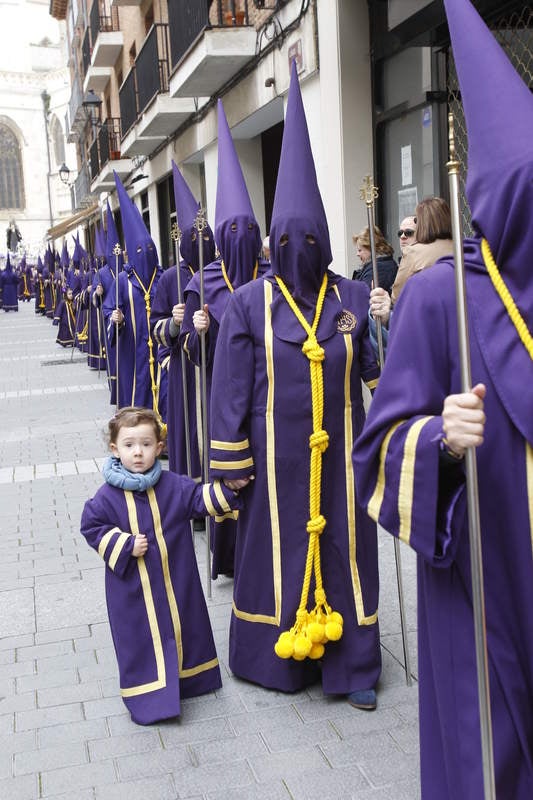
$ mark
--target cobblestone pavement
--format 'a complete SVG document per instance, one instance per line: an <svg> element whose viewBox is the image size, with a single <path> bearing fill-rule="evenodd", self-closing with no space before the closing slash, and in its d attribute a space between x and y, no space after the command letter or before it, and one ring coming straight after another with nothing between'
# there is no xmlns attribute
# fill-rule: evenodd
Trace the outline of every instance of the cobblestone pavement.
<svg viewBox="0 0 533 800"><path fill-rule="evenodd" d="M143 728L132 723L121 700L104 599L104 566L78 533L82 504L102 484L99 469L106 452L103 432L111 411L104 373L88 370L84 356L55 345L55 331L48 320L35 316L33 303L21 305L19 314L0 312L0 492L2 557L0 565L0 800L138 800L173 800L177 798L219 800L416 800L418 793L417 687L407 687L402 669L393 541L380 533L381 598L380 611L384 668L375 713L353 710L344 699L324 699L319 685L293 696L266 690L233 678L228 667L228 631L232 587L229 579L215 581L209 606L223 675L223 688L214 694L183 701L181 719ZM411 552L401 546L412 659L416 664L415 562ZM205 575L205 539L196 533L195 540L201 575Z"/></svg>

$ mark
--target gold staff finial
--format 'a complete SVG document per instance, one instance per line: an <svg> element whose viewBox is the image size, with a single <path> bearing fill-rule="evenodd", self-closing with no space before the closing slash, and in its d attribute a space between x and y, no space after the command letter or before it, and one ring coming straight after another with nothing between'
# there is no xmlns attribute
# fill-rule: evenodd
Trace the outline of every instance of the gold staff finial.
<svg viewBox="0 0 533 800"><path fill-rule="evenodd" d="M199 232L201 232L207 227L207 223L205 215L205 210L199 207L196 218L195 217L194 225L195 229Z"/></svg>
<svg viewBox="0 0 533 800"><path fill-rule="evenodd" d="M113 254L116 256L120 255L121 251L120 244L117 242L113 248Z"/></svg>
<svg viewBox="0 0 533 800"><path fill-rule="evenodd" d="M360 197L369 207L373 205L379 194L378 188L373 184L373 179L371 175L367 175L364 180L362 186L360 190Z"/></svg>
<svg viewBox="0 0 533 800"><path fill-rule="evenodd" d="M174 222L171 228L171 237L174 242L179 241L181 238L181 231L179 227L177 222Z"/></svg>
<svg viewBox="0 0 533 800"><path fill-rule="evenodd" d="M459 174L460 163L456 156L454 125L454 118L451 112L448 115L448 133L449 155L449 160L446 165L447 166L448 174Z"/></svg>

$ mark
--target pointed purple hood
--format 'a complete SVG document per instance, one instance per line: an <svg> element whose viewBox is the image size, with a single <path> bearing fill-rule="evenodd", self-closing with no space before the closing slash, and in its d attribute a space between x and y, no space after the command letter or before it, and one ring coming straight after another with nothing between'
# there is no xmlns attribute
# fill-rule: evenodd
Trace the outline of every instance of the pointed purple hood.
<svg viewBox="0 0 533 800"><path fill-rule="evenodd" d="M515 70L502 49L469 0L444 0L468 132L468 168L466 192L476 230L488 240L496 263L512 295L518 299L522 311L531 314L533 310L531 255L533 251L533 228L531 221L533 206L533 98L529 89Z"/></svg>
<svg viewBox="0 0 533 800"><path fill-rule="evenodd" d="M68 269L69 263L69 257L67 245L65 240L63 244L61 256L60 261L60 266L64 269L62 270Z"/></svg>
<svg viewBox="0 0 533 800"><path fill-rule="evenodd" d="M222 104L219 99L218 104L218 172L215 223L215 239L222 256L229 279L235 288L251 280L261 247L261 240L259 227L255 218L248 192Z"/></svg>
<svg viewBox="0 0 533 800"><path fill-rule="evenodd" d="M174 161L172 162L175 201L177 220L181 233L180 253L186 263L196 272L199 267L199 250L197 242L197 234L194 223L199 206L183 176ZM203 233L203 247L204 265L211 263L215 257L214 235L208 224Z"/></svg>
<svg viewBox="0 0 533 800"><path fill-rule="evenodd" d="M115 274L116 262L116 257L113 251L116 244L120 245L120 241L118 235L113 214L108 201L107 202L107 237L105 253L106 259L106 263ZM123 254L121 249L118 259L119 273L123 268Z"/></svg>
<svg viewBox="0 0 533 800"><path fill-rule="evenodd" d="M295 295L301 299L315 301L323 277L332 259L328 226L319 189L295 63L293 60L291 71L291 78L270 232L270 243L272 272L282 277Z"/></svg>
<svg viewBox="0 0 533 800"><path fill-rule="evenodd" d="M126 251L128 255L128 264L136 273L145 287L148 288L154 271L158 265L158 257L156 247L146 227L139 211L128 195L118 175L114 172L115 182L119 199Z"/></svg>

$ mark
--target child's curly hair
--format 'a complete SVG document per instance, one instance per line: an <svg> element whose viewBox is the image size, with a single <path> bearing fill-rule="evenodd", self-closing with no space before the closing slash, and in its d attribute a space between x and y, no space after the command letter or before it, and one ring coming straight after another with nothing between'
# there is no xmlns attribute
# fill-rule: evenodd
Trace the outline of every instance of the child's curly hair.
<svg viewBox="0 0 533 800"><path fill-rule="evenodd" d="M164 442L164 434L158 418L156 414L153 410L147 408L130 406L121 408L108 423L109 442L116 444L120 429L124 427L135 427L142 424L152 424L157 442Z"/></svg>

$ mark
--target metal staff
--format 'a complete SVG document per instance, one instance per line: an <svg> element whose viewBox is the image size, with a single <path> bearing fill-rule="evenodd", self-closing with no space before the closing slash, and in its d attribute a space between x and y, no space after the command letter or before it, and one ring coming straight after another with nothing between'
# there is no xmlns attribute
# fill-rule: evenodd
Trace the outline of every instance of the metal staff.
<svg viewBox="0 0 533 800"><path fill-rule="evenodd" d="M477 467L475 448L466 448L465 456L472 591L480 723L484 792L485 800L496 800L488 660L483 575ZM459 197L459 162L456 158L453 114L448 115L449 131L449 153L450 159L447 163L449 182L455 269L455 282L461 381L461 392L469 392L472 387L469 338L466 303L466 290L462 228Z"/></svg>
<svg viewBox="0 0 533 800"><path fill-rule="evenodd" d="M206 370L207 360L206 351L205 330L200 335L201 371L200 375L201 391L202 421L202 456L203 478L206 483L208 479L208 467L207 412L207 374ZM203 242L203 232L207 225L203 209L199 208L194 224L197 233L199 260L200 292L200 308L204 310L204 265ZM207 596L211 599L211 564L210 541L210 520L207 516L205 520L206 540L207 586Z"/></svg>
<svg viewBox="0 0 533 800"><path fill-rule="evenodd" d="M185 434L186 459L187 475L192 479L192 471L189 416L188 397L188 391L186 371L186 359L184 350L180 346L181 373L182 381L183 407L183 419ZM171 237L175 244L176 271L177 281L177 289L178 303L182 303L183 299L181 283L180 264L180 254L181 232L176 221L172 226L171 231ZM192 519L190 522L191 532L194 539L194 524Z"/></svg>
<svg viewBox="0 0 533 800"><path fill-rule="evenodd" d="M115 361L116 383L116 410L118 411L120 407L119 392L119 323L117 320L115 331ZM119 310L119 256L121 252L120 244L117 242L113 248L113 253L115 256L115 266L116 270L115 281L115 300L116 310Z"/></svg>
<svg viewBox="0 0 533 800"><path fill-rule="evenodd" d="M186 461L187 475L192 478L192 469L189 420L188 393L186 370L186 361L184 349L180 347L181 368L183 399L183 410L185 433ZM176 271L178 304L183 303L180 268L180 254L181 232L176 221L172 226L171 231L171 237L175 244Z"/></svg>
<svg viewBox="0 0 533 800"><path fill-rule="evenodd" d="M401 628L405 675L407 685L411 686L412 682L410 662L410 656L407 632L407 623L405 609L402 574L400 544L399 540L394 537L394 550ZM364 180L360 193L361 199L365 202L367 209L367 216L373 272L373 281L374 287L379 287L379 276L377 262L374 225L374 203L379 193L377 187L373 184L372 177L367 175ZM378 355L381 369L383 369L385 358L384 352L381 320L377 317L376 324Z"/></svg>

